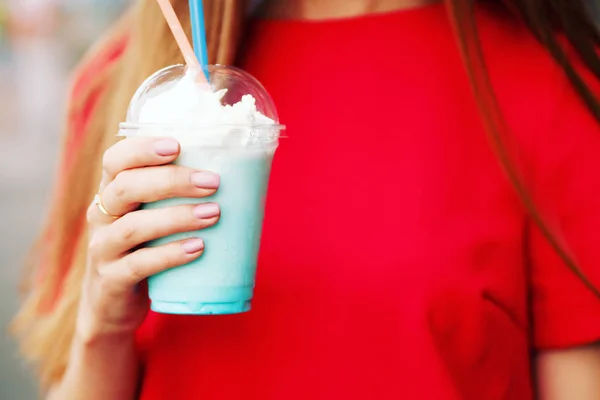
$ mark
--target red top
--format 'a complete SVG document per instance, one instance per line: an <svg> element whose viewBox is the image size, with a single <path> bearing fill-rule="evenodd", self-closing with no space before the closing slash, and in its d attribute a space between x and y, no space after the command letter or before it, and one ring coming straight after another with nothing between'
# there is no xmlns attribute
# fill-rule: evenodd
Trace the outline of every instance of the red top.
<svg viewBox="0 0 600 400"><path fill-rule="evenodd" d="M265 84L279 108L281 121L290 127L275 159L269 193L254 309L245 315L193 317L151 314L138 334L144 369L141 393L142 400L187 399L436 399L500 399L523 400L532 399L531 350L574 346L600 340L600 302L570 273L530 221L488 145L443 6L437 5L413 10L326 22L263 21L253 25L247 45L247 57L241 65ZM479 15L488 68L504 114L518 141L525 171L532 180L536 199L586 274L600 286L600 248L595 241L600 220L600 129L553 62L522 27L486 12Z"/></svg>

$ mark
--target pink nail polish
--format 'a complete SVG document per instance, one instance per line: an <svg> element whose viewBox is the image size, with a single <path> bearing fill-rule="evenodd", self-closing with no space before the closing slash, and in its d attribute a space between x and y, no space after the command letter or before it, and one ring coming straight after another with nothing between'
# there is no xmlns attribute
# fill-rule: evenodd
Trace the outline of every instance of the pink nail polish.
<svg viewBox="0 0 600 400"><path fill-rule="evenodd" d="M208 219L216 217L220 214L220 209L217 203L206 203L196 206L193 211L195 216L199 219Z"/></svg>
<svg viewBox="0 0 600 400"><path fill-rule="evenodd" d="M179 143L173 139L167 138L165 139L160 139L154 143L154 149L157 155L162 156L171 156L176 154L179 150Z"/></svg>
<svg viewBox="0 0 600 400"><path fill-rule="evenodd" d="M199 188L210 189L217 189L220 184L220 177L213 173L204 171L195 173L191 176L191 181L195 186Z"/></svg>
<svg viewBox="0 0 600 400"><path fill-rule="evenodd" d="M191 239L182 244L181 246L184 252L188 254L194 254L199 252L203 250L204 248L204 243L202 239Z"/></svg>

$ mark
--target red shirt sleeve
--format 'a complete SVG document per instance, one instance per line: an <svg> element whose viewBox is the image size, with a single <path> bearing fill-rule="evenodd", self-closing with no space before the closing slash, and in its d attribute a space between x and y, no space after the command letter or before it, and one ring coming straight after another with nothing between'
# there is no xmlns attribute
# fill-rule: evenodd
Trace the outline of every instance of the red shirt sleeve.
<svg viewBox="0 0 600 400"><path fill-rule="evenodd" d="M538 149L538 175L537 186L534 191L536 199L557 238L585 275L596 287L600 290L600 126L571 86L566 81L558 94L557 106L551 116L551 123L548 132L542 134L542 140ZM531 234L530 248L534 345L540 349L573 347L600 341L600 301L565 264L536 228ZM597 79L587 76L588 83L593 83L592 90L599 94Z"/></svg>

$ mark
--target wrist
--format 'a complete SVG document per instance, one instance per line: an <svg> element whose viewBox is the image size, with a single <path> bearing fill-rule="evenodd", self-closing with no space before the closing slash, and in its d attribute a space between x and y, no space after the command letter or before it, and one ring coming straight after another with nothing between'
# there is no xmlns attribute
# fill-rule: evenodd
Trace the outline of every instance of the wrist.
<svg viewBox="0 0 600 400"><path fill-rule="evenodd" d="M87 329L82 327L78 327L75 332L74 342L84 347L90 348L94 347L111 348L111 347L118 348L134 346L135 342L135 334L129 331L110 331L94 329Z"/></svg>
<svg viewBox="0 0 600 400"><path fill-rule="evenodd" d="M133 334L118 334L85 330L76 330L73 340L68 365L62 380L57 390L56 399L85 399L89 400L120 399L133 399L139 372L139 359L135 344L135 338Z"/></svg>
<svg viewBox="0 0 600 400"><path fill-rule="evenodd" d="M128 369L128 365L136 363L138 355L135 343L135 339L133 335L105 335L107 334L96 335L84 334L76 332L72 345L69 365L77 366L86 365L95 365L95 369L105 370L105 368L114 369L124 368Z"/></svg>

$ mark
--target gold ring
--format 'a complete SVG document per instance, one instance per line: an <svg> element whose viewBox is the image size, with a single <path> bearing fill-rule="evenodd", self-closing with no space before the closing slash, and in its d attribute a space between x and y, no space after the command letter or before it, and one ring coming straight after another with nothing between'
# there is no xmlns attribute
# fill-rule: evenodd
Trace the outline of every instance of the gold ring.
<svg viewBox="0 0 600 400"><path fill-rule="evenodd" d="M107 211L103 204L102 199L100 193L96 194L94 199L94 203L100 211L100 212L109 217L116 219L120 218L120 216L117 216L112 214Z"/></svg>

